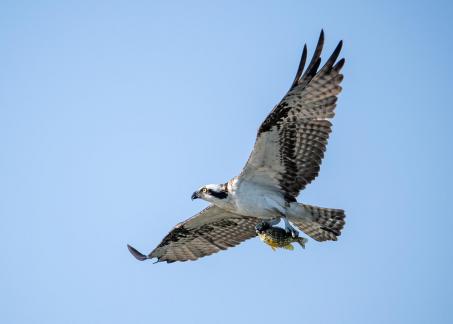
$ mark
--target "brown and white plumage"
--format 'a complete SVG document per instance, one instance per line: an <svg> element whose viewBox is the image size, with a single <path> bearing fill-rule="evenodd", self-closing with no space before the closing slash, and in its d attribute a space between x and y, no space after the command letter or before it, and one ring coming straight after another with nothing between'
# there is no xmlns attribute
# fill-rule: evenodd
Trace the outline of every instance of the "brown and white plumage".
<svg viewBox="0 0 453 324"><path fill-rule="evenodd" d="M132 247L128 246L129 250L137 259L142 260L155 258L159 261L166 261L169 263L176 261L180 261L195 260L201 257L206 256L237 245L243 241L256 236L255 226L261 221L257 218L253 217L246 217L231 213L218 207L211 205L196 215L176 225L155 249L147 256L143 255Z"/></svg>
<svg viewBox="0 0 453 324"><path fill-rule="evenodd" d="M324 34L322 30L310 64L304 69L308 49L305 44L297 73L289 91L277 106L270 113L259 128L254 148L241 174L224 184L204 186L192 195L192 199L201 198L213 204L195 216L177 225L147 257L128 245L130 252L139 260L154 258L168 262L194 260L234 246L249 238L256 236L255 227L260 222L275 224L282 218L287 229L297 236L297 231L291 227L289 221L317 241L337 240L345 223L345 215L343 210L317 207L298 203L295 198L318 174L331 130L331 119L335 113L337 96L341 91L340 84L343 78L341 71L345 61L341 59L337 61L342 45L341 40L321 70L321 54L324 42Z"/></svg>
<svg viewBox="0 0 453 324"><path fill-rule="evenodd" d="M324 41L324 34L322 31L311 62L303 74L307 53L307 47L305 46L295 79L287 94L268 116L259 128L256 143L249 159L240 177L267 185L278 186L285 194L285 198L289 201L294 201L300 191L315 178L318 174L331 129L331 122L329 121L334 115L337 97L341 90L339 85L343 78L340 71L344 64L344 58L336 62L342 46L341 41L323 67L317 71L321 61L320 56Z"/></svg>

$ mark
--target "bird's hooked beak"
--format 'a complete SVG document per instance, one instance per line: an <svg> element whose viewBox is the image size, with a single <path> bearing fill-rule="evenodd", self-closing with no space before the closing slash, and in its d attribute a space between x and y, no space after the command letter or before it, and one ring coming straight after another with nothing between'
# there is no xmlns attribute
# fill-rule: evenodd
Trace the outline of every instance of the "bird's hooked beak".
<svg viewBox="0 0 453 324"><path fill-rule="evenodd" d="M200 198L199 197L198 192L195 191L192 195L191 198L192 200Z"/></svg>

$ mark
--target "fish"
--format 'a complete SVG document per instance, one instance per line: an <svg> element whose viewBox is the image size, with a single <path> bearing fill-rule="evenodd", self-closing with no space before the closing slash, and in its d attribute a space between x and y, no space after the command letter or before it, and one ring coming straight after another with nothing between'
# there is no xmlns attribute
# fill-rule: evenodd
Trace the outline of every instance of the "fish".
<svg viewBox="0 0 453 324"><path fill-rule="evenodd" d="M262 241L271 247L274 251L278 248L283 248L289 250L294 250L292 243L300 243L301 247L305 249L305 244L308 240L302 237L293 237L291 233L282 228L274 226L271 226L267 224L260 225L262 226L257 226L256 231L257 234Z"/></svg>

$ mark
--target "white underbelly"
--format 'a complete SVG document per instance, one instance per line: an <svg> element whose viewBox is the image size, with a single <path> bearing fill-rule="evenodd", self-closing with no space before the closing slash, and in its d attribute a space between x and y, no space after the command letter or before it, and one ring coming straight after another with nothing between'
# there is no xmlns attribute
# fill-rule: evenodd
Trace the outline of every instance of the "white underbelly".
<svg viewBox="0 0 453 324"><path fill-rule="evenodd" d="M271 219L285 214L285 201L282 195L277 191L268 188L264 188L253 183L246 183L242 182L240 186L234 193L234 205L236 209L236 213L246 216L251 216L264 219Z"/></svg>

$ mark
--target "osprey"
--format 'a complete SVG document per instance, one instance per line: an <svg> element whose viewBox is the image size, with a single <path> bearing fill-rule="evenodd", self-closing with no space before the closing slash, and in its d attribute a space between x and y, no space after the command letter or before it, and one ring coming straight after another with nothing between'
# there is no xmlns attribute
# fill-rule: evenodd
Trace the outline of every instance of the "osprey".
<svg viewBox="0 0 453 324"><path fill-rule="evenodd" d="M211 184L203 186L192 194L192 199L203 199L212 204L196 215L176 225L155 249L147 255L142 254L128 244L128 250L139 260L156 258L158 262L169 262L194 260L237 245L244 241L257 235L257 230L263 226L272 226L283 220L286 231L297 237L298 233L291 223L316 241L337 240L345 223L345 214L343 210L317 207L297 202L295 197L318 175L331 129L330 119L334 117L337 98L342 89L339 85L344 77L340 72L345 62L344 58L337 60L342 47L341 40L325 64L319 69L321 61L320 57L324 41L324 34L322 30L311 61L304 71L308 47L304 46L299 66L294 80L289 90L279 104L277 104L258 129L257 138L252 152L245 166L240 174L224 184Z"/></svg>

